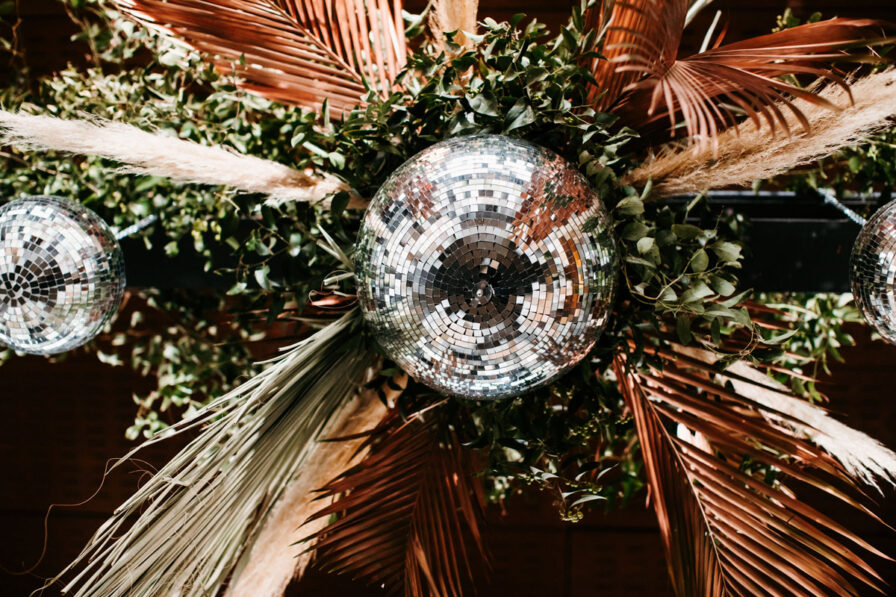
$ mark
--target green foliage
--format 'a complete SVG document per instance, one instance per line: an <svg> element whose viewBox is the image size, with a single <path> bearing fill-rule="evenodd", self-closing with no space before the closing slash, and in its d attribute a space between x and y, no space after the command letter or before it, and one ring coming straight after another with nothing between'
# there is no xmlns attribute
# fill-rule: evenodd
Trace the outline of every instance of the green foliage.
<svg viewBox="0 0 896 597"><path fill-rule="evenodd" d="M788 370L803 374L812 379L806 380L784 374L777 375L779 380L789 385L795 393L818 402L823 398L814 381L823 374L830 374L829 359L839 362L844 362L839 349L856 344L851 335L843 329L845 324L865 322L850 294L797 294L765 294L756 298L763 304L779 311L778 319L785 324L794 327L794 333L781 345L776 353L765 355L768 360Z"/></svg>
<svg viewBox="0 0 896 597"><path fill-rule="evenodd" d="M798 26L802 24L815 23L821 21L823 17L820 12L814 12L804 21L794 15L791 8L787 8L782 14L777 17L776 24L772 31L777 32Z"/></svg>
<svg viewBox="0 0 896 597"><path fill-rule="evenodd" d="M216 293L146 290L129 301L144 303L130 312L128 324L116 326L114 332L97 343L97 354L101 361L115 365L128 365L142 375L155 377L157 387L145 395L135 395L134 400L138 407L134 425L127 430L127 438L149 437L185 416L192 414L202 405L226 392L258 370L250 354L249 343L255 339L245 317L240 317L241 325L232 325L228 311L235 305L228 305L224 297Z"/></svg>
<svg viewBox="0 0 896 597"><path fill-rule="evenodd" d="M586 84L592 78L578 63L579 57L595 52L594 32L583 33L580 15L557 38L547 41L545 27L533 21L523 29L486 18L478 50L461 52L459 47L451 57L424 49L412 55L401 80L408 88L383 101L372 100L368 107L351 113L343 122L334 122L325 115L314 139L309 131L292 136L292 145L309 152L312 163L340 174L364 195L371 195L395 168L417 152L448 137L480 133L497 133L524 138L552 149L579 166L603 197L613 197L615 174L625 166L619 152L633 133L627 130L612 130L613 116L597 113L586 107Z"/></svg>
<svg viewBox="0 0 896 597"><path fill-rule="evenodd" d="M625 319L634 322L650 321L657 317L667 317L676 319L678 339L686 345L693 340L692 326L708 326L717 345L723 332L750 325L749 313L740 305L744 295L736 295L737 283L736 270L741 267L742 248L738 241L742 223L736 215L717 221L713 219L700 195L681 208L644 201L650 196L648 188L640 196L633 194L619 202L614 211L619 242L624 252L623 279L631 297Z"/></svg>
<svg viewBox="0 0 896 597"><path fill-rule="evenodd" d="M888 201L896 187L896 128L892 128L882 134L872 137L867 143L845 149L832 157L819 163L817 167L805 174L806 183L813 188L824 187L832 187L840 191L847 190L863 193L880 192L884 202Z"/></svg>
<svg viewBox="0 0 896 597"><path fill-rule="evenodd" d="M607 368L604 355L596 354L551 386L514 399L476 403L455 403L447 408L462 408L461 420L469 420L469 446L482 449L488 458L493 494L498 497L519 488L519 483L533 484L551 492L562 517L568 520L579 520L584 504L600 501L608 507L624 504L643 486L633 424L623 408L623 400Z"/></svg>
<svg viewBox="0 0 896 597"><path fill-rule="evenodd" d="M342 176L362 195L369 197L402 162L433 143L461 134L498 133L527 139L552 149L579 167L612 212L622 267L615 316L594 353L556 383L519 398L497 402L447 401L431 396L469 444L487 456L487 475L495 498L512 492L523 482L551 490L564 519L577 520L588 505L623 503L644 486L634 430L608 365L614 347L632 338L640 345L645 334L671 322L679 342L718 347L726 336L741 331L760 337L737 291L744 220L735 215L713 216L700 196L683 206L661 204L651 199L650 189L620 188L618 176L633 165L632 131L616 126L614 117L588 108L585 94L594 79L580 64L599 53L600 40L584 26L581 9L576 9L568 26L551 38L542 24L485 20L475 51L452 46L449 53L437 53L426 43L409 58L402 91L384 99L371 95L366 105L336 122L325 109L317 116L249 95L206 65L199 56L122 19L100 0L67 1L95 61L87 68L70 67L52 77L31 81L23 70L16 84L0 92L2 106L75 118L87 114L127 122L205 144L224 146L300 168L310 166ZM285 309L299 317L311 293L345 265L320 245L324 229L345 252L350 252L361 214L345 209L347 197L334 197L330 211L308 204L264 205L263 197L153 178L116 175L115 165L100 159L7 151L0 156L0 197L42 193L66 195L89 205L115 226L124 227L151 213L159 215L168 253L179 251L184 239L216 270L221 251L235 262L229 296L152 292L131 316L131 327L97 344L98 356L111 364L126 364L157 381L153 391L135 398L140 410L128 435L153 434L255 372L247 343L262 339ZM763 336L807 357L799 362L780 360L788 367L805 367L810 356L824 359L845 342L838 322L848 317L842 304L818 301L805 307L814 314L813 324L788 338ZM142 316L167 318L165 326L143 325ZM337 284L345 293L353 290L350 275ZM411 394L416 399L428 390L416 386ZM383 379L395 372L384 368Z"/></svg>

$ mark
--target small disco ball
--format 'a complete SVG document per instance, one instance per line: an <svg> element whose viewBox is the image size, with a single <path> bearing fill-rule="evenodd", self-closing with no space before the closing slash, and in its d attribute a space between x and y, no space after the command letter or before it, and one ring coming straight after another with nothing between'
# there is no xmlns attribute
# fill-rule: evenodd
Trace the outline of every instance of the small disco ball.
<svg viewBox="0 0 896 597"><path fill-rule="evenodd" d="M851 285L856 302L868 323L890 343L896 344L896 200L883 207L867 221L860 232L853 249L850 262Z"/></svg>
<svg viewBox="0 0 896 597"><path fill-rule="evenodd" d="M479 399L493 399L519 395L555 379L587 355L607 323L612 306L618 263L607 211L581 174L559 156L531 143L494 135L454 138L424 150L400 167L378 191L367 210L359 235L355 260L360 304L366 321L386 353L417 380L447 395Z"/></svg>
<svg viewBox="0 0 896 597"><path fill-rule="evenodd" d="M64 352L84 344L98 334L119 307L125 286L125 275L121 250L114 234L102 219L79 203L58 197L34 196L14 201L0 208L0 343L21 352L46 355Z"/></svg>

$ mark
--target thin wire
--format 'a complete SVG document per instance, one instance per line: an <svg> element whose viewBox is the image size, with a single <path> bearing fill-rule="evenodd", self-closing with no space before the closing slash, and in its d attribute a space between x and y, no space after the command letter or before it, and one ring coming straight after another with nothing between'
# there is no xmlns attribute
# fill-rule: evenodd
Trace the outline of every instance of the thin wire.
<svg viewBox="0 0 896 597"><path fill-rule="evenodd" d="M820 192L824 198L824 202L835 207L851 220L861 226L866 224L867 220L845 205L838 200L835 193L832 189L821 189Z"/></svg>
<svg viewBox="0 0 896 597"><path fill-rule="evenodd" d="M147 228L158 221L158 215L152 214L143 218L134 224L116 233L116 239L119 240L133 235Z"/></svg>

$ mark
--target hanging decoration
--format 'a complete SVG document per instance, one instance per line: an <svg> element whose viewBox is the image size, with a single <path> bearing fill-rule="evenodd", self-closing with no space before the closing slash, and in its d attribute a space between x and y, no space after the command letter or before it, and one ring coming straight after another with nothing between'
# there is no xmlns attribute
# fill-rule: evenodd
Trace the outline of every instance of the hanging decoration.
<svg viewBox="0 0 896 597"><path fill-rule="evenodd" d="M522 394L554 379L581 360L594 345L610 315L618 263L607 211L580 173L555 154L529 143L497 135L465 137L442 142L413 157L384 183L367 209L355 257L360 305L370 329L390 357L415 378L445 394L473 398L501 398Z"/></svg>
<svg viewBox="0 0 896 597"><path fill-rule="evenodd" d="M864 224L854 245L850 261L850 270L852 290L857 304L866 320L883 338L892 343L896 343L896 200L884 206Z"/></svg>
<svg viewBox="0 0 896 597"><path fill-rule="evenodd" d="M729 44L710 31L702 53L678 57L683 28L707 2L682 0L600 1L574 9L569 24L552 40L539 24L476 22L475 0L436 0L428 17L408 17L407 36L435 27L426 40L407 43L400 2L380 0L118 0L107 26L120 29L116 44L143 38L164 59L139 84L149 98L171 83L176 101L149 102L131 124L85 119L63 104L62 117L24 113L41 102L0 114L3 142L22 152L49 151L114 161L125 174L151 175L134 194L165 180L189 184L177 197L216 192L188 206L206 218L181 229L199 243L205 230L242 256L261 257L250 276L239 270L233 293L254 292L270 324L290 305L305 335L239 385L128 454L175 435L192 434L186 447L115 511L66 571L65 591L80 597L244 595L278 597L310 563L409 595L461 595L473 577L469 559L482 552L478 503L485 491L501 496L521 480L554 488L566 518L580 517L593 500L627 499L646 483L661 526L672 583L679 595L848 594L883 583L864 556L875 548L796 498L790 482L817 488L863 513L873 513L860 485L896 482L896 454L804 399L806 355L773 350L801 331L799 324L737 292L742 249L735 227L701 212L700 193L713 187L749 184L868 138L896 112L895 71L879 69L845 80L834 62L878 62L893 42L881 22L832 18ZM870 226L854 258L856 281L879 294L893 290L874 255L885 255L880 225ZM53 240L74 226L17 212L26 225ZM146 113L174 126L173 134L144 131ZM681 208L662 199L682 191L698 195ZM242 216L257 225L248 239L236 237ZM622 490L603 477L609 469L626 479ZM122 15L147 27L153 35L120 24ZM174 201L169 226L190 210ZM204 59L221 74L194 66ZM454 396L513 400L464 401Z"/></svg>
<svg viewBox="0 0 896 597"><path fill-rule="evenodd" d="M125 287L125 273L121 250L115 235L106 223L93 212L79 203L58 197L32 196L14 201L0 208L0 343L20 352L45 355L65 352L89 342L100 332L118 310Z"/></svg>

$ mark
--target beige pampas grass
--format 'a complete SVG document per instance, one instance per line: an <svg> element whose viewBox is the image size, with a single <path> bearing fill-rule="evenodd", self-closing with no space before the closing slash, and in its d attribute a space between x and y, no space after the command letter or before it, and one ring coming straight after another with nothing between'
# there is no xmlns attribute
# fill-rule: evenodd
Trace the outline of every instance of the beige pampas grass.
<svg viewBox="0 0 896 597"><path fill-rule="evenodd" d="M306 526L301 525L322 507L316 492L340 473L359 461L362 455L357 452L366 437L334 442L318 442L314 447L299 475L290 482L268 516L253 546L244 556L244 561L238 565L224 597L280 597L294 578L300 578L310 562L311 556L300 543L305 537L324 528L328 523L327 519L316 520ZM386 408L374 392L368 391L360 394L338 412L327 433L332 437L349 437L374 429L386 413Z"/></svg>
<svg viewBox="0 0 896 597"><path fill-rule="evenodd" d="M464 47L472 47L472 42L463 32L475 34L477 29L478 0L435 0L431 6L430 11L429 25L436 42L442 50L446 50L444 32L459 31L454 41Z"/></svg>
<svg viewBox="0 0 896 597"><path fill-rule="evenodd" d="M623 184L642 186L652 179L655 193L660 196L703 192L708 189L736 186L748 187L756 180L767 179L829 155L844 147L864 141L871 135L887 126L887 119L896 113L896 69L861 77L851 87L854 103L850 103L849 94L840 87L828 86L819 95L844 109L835 111L799 99L793 102L810 122L811 130L806 134L797 120L786 108L781 108L792 132L790 136L778 129L773 138L765 127L759 128L752 122L743 123L738 129L730 129L719 135L716 156L711 147L665 154L635 170L622 180Z"/></svg>
<svg viewBox="0 0 896 597"><path fill-rule="evenodd" d="M49 116L0 111L0 142L30 150L53 151L102 157L122 163L121 172L164 177L180 182L227 186L245 191L269 195L273 201L318 201L335 192L349 190L345 183L329 175L310 175L278 163L237 153L222 147L210 147L159 133L150 133L128 124L97 120L65 120Z"/></svg>

